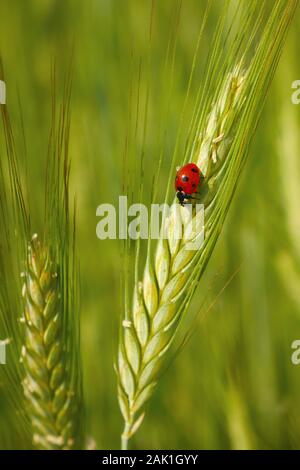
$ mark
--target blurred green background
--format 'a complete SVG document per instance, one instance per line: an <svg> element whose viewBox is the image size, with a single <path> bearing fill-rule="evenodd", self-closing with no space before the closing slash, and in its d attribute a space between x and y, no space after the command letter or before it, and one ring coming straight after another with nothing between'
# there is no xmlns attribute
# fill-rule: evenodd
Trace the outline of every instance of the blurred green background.
<svg viewBox="0 0 300 470"><path fill-rule="evenodd" d="M156 3L152 32L152 46L149 50L149 33L151 2L147 0L2 0L0 7L0 47L4 65L8 104L17 141L22 141L20 103L26 138L29 196L36 232L42 231L45 163L51 116L51 67L55 61L59 89L70 62L71 51L74 45L74 73L70 151L72 162L72 189L76 194L78 207L77 232L81 279L81 310L82 350L87 434L101 450L118 448L122 422L116 397L116 381L112 366L116 347L119 317L122 307L120 288L120 245L118 241L101 241L96 238L96 207L103 202L117 203L118 195L123 194L124 150L130 109L138 93L139 73L141 97L150 83L148 132L145 147L146 169L151 168L161 144L158 128L167 130L165 144L166 152L174 145L179 117L185 94L199 28L206 2L197 0L184 0L177 26L178 3L173 0L163 0ZM300 440L300 368L291 363L291 343L300 337L300 218L299 200L300 170L298 125L300 121L300 108L291 103L291 83L299 77L298 39L300 18L298 10L271 89L250 156L223 232L190 310L191 316L201 308L197 328L189 343L167 370L148 408L147 416L133 443L136 448L226 449L243 448L297 448ZM201 60L207 55L218 12L216 7L205 34L199 60L199 71L206 66ZM164 158L160 190L168 179L168 158ZM0 449L9 445L9 428L0 439ZM153 181L145 176L146 202ZM0 406L0 422L5 424L5 405ZM172 45L170 62L166 63L169 40ZM143 125L143 114L141 110L139 126ZM190 96L198 90L195 82Z"/></svg>

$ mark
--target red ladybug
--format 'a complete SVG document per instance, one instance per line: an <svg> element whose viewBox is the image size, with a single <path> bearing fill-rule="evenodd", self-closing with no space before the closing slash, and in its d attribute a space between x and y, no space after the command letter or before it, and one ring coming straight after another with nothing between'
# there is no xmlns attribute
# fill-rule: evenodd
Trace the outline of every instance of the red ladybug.
<svg viewBox="0 0 300 470"><path fill-rule="evenodd" d="M197 165L193 163L189 163L180 168L177 172L175 180L175 188L177 192L176 195L180 203L183 207L185 201L191 199L193 194L197 192L197 189L200 182L201 176L201 172Z"/></svg>

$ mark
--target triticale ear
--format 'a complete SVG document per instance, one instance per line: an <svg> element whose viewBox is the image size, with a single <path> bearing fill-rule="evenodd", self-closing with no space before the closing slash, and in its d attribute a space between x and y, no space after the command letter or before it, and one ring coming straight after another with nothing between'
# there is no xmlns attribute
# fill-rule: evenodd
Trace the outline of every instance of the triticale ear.
<svg viewBox="0 0 300 470"><path fill-rule="evenodd" d="M198 283L209 261L222 228L246 160L250 141L257 124L283 46L287 31L294 14L297 2L292 0L285 2L278 0L273 3L267 18L263 15L264 3L243 2L242 14L238 21L230 19L227 7L220 13L220 20L213 43L204 62L208 63L207 74L203 84L199 82L199 93L197 97L188 96L195 105L184 154L180 163L193 162L202 170L203 180L199 190L199 201L203 206L203 210L197 212L173 203L169 216L164 220L167 239L158 241L155 252L149 236L147 254L143 276L139 271L141 251L136 250L134 291L140 294L135 296L132 311L126 302L125 317L121 316L120 337L117 370L119 390L119 400L125 424L122 436L122 448L126 450L129 440L136 431L144 414L145 403L149 400L167 362L174 357L171 348ZM174 177L175 164L179 159L176 146L170 166L170 175L164 200L168 200ZM140 328L141 323L146 325L142 343ZM125 278L127 300L129 295L128 283ZM129 249L127 244L125 250L129 257ZM196 53L193 66L198 59ZM125 319L127 327L122 326Z"/></svg>

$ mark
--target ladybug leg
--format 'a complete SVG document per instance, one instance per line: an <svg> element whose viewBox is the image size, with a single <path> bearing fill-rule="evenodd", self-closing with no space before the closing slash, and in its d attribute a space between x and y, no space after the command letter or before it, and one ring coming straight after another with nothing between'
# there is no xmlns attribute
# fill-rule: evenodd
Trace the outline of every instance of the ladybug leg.
<svg viewBox="0 0 300 470"><path fill-rule="evenodd" d="M192 195L186 194L185 197L186 202L190 201L190 200L194 199Z"/></svg>

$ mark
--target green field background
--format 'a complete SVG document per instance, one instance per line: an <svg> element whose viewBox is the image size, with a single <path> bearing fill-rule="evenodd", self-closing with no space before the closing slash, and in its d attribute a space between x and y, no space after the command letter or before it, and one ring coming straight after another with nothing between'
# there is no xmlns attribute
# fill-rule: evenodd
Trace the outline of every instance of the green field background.
<svg viewBox="0 0 300 470"><path fill-rule="evenodd" d="M34 230L39 233L43 227L44 174L51 115L51 69L55 62L58 90L62 89L63 77L69 66L72 48L74 53L70 154L72 162L71 186L77 197L77 238L81 285L81 312L82 356L86 410L86 433L99 449L118 449L122 422L116 396L116 379L113 366L117 340L119 316L122 312L120 243L116 240L99 241L96 236L96 207L103 202L117 204L118 196L124 193L124 148L128 124L130 92L136 97L139 82L142 96L150 83L149 99L150 116L145 149L145 201L149 203L155 154L159 151L159 131L166 129L166 157L163 162L158 195L163 201L165 184L169 176L170 155L175 139L205 1L183 0L179 24L176 25L176 0L156 1L151 46L149 50L149 29L152 2L146 0L2 0L0 7L0 45L7 87L7 102L17 140L21 141L21 112L26 136L27 156L21 154L22 164L28 168L29 194ZM247 163L222 234L190 308L191 319L200 310L191 339L165 372L149 405L144 423L132 442L133 448L182 449L265 449L298 448L300 440L300 368L291 363L291 343L300 337L300 179L299 136L300 108L291 103L291 83L300 77L299 44L300 14L298 10L266 103ZM13 441L5 405L3 401L0 405L0 449L8 448ZM200 70L204 67L218 12L216 7L203 40L198 61ZM177 38L173 69L165 61L170 37ZM191 97L197 92L197 82L192 84ZM141 111L139 125L144 124Z"/></svg>

